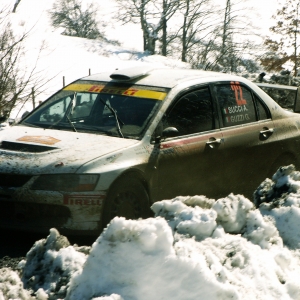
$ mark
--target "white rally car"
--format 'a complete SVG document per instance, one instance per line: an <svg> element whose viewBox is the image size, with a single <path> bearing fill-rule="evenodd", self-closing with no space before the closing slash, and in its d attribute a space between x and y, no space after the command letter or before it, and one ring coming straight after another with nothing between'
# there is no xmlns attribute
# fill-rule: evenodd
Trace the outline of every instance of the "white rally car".
<svg viewBox="0 0 300 300"><path fill-rule="evenodd" d="M275 172L278 167L292 163L298 165L300 134L300 116L283 109L256 85L244 78L225 74L194 70L139 67L84 77L68 85L44 102L18 124L0 132L0 227L6 228L48 232L49 228L55 227L62 232L89 234L99 233L114 216L123 216L127 218L147 217L151 215L150 207L153 202L179 195L189 195L202 194L213 198L223 197L232 192L245 194L250 197L261 181Z"/></svg>

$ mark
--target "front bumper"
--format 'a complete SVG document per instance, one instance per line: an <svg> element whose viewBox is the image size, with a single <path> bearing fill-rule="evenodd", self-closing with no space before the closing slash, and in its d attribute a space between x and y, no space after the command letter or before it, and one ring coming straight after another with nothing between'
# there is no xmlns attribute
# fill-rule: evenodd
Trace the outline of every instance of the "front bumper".
<svg viewBox="0 0 300 300"><path fill-rule="evenodd" d="M33 177L21 175L15 175L2 181L0 175L0 228L4 228L34 232L39 232L48 233L50 228L57 228L61 233L88 234L93 234L101 229L101 218L104 200L106 196L106 191L80 192L65 192L34 190L29 189L34 179Z"/></svg>

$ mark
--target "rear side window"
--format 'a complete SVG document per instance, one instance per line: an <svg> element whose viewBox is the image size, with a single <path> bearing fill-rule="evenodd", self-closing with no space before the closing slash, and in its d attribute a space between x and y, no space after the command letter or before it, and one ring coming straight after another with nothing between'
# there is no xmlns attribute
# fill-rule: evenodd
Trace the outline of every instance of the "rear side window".
<svg viewBox="0 0 300 300"><path fill-rule="evenodd" d="M294 109L296 96L297 91L295 90L281 89L279 89L275 87L268 87L260 86L261 90L262 89L272 98L282 107L291 111L295 110Z"/></svg>
<svg viewBox="0 0 300 300"><path fill-rule="evenodd" d="M260 120L264 120L270 118L270 114L269 110L265 107L266 106L262 104L260 99L255 95L254 96L257 108L258 119Z"/></svg>
<svg viewBox="0 0 300 300"><path fill-rule="evenodd" d="M171 127L175 127L178 131L180 135L186 135L211 130L215 128L213 113L212 102L210 91L207 87L186 94L176 101L174 105L170 109L167 113L163 123L163 128Z"/></svg>
<svg viewBox="0 0 300 300"><path fill-rule="evenodd" d="M249 123L257 121L256 108L252 97L252 93L248 89L243 86L241 86L239 82L229 82L231 83L216 85L215 88L216 96L218 101L221 112L223 127L227 127Z"/></svg>

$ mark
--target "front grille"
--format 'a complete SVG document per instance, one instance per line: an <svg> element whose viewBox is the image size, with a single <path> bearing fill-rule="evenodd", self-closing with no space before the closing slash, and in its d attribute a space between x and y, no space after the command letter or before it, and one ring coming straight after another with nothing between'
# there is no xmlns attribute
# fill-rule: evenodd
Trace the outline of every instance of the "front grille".
<svg viewBox="0 0 300 300"><path fill-rule="evenodd" d="M37 153L44 152L52 150L57 149L56 147L52 147L41 145L37 145L21 143L10 142L6 141L2 141L1 146L0 144L0 149L10 150L14 151L23 152L28 152Z"/></svg>
<svg viewBox="0 0 300 300"><path fill-rule="evenodd" d="M71 216L70 211L67 207L60 205L53 205L37 203L19 203L7 201L1 201L0 218L0 222L8 222L15 225L24 223L24 224L35 226L40 226L44 227L47 226L53 227L60 226L66 223L68 219Z"/></svg>
<svg viewBox="0 0 300 300"><path fill-rule="evenodd" d="M30 180L32 176L28 175L14 174L6 174L0 173L0 186L5 187L20 187L22 186Z"/></svg>

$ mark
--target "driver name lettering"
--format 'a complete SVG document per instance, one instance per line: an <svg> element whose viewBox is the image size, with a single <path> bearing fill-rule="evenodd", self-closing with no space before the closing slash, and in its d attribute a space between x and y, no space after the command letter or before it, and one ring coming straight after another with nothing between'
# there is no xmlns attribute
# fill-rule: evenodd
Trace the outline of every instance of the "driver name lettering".
<svg viewBox="0 0 300 300"><path fill-rule="evenodd" d="M249 110L247 109L246 105L241 105L243 106L233 106L225 108L223 108L223 112L226 114L232 114L244 112Z"/></svg>
<svg viewBox="0 0 300 300"><path fill-rule="evenodd" d="M227 123L235 123L245 121L249 121L250 119L249 115L247 114L240 114L238 115L230 116L226 116L225 119Z"/></svg>

